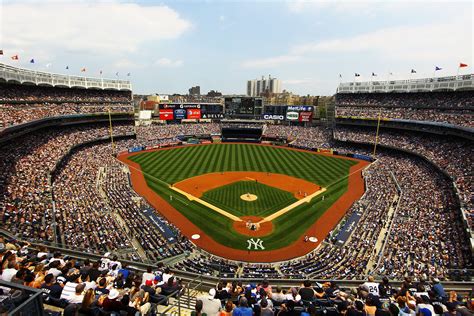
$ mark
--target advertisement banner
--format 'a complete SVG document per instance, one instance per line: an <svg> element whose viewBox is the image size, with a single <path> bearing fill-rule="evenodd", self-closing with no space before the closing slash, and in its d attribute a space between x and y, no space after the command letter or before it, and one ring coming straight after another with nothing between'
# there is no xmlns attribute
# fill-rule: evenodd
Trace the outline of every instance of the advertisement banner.
<svg viewBox="0 0 474 316"><path fill-rule="evenodd" d="M174 112L174 118L178 120L186 119L186 110L184 109L175 109Z"/></svg>
<svg viewBox="0 0 474 316"><path fill-rule="evenodd" d="M287 112L286 116L287 120L293 121L297 121L299 118L299 113L297 112Z"/></svg>
<svg viewBox="0 0 474 316"><path fill-rule="evenodd" d="M187 119L200 119L201 117L201 110L199 109L188 109L187 112Z"/></svg>
<svg viewBox="0 0 474 316"><path fill-rule="evenodd" d="M270 114L263 114L262 118L265 120L284 120L285 118L285 116L284 115Z"/></svg>
<svg viewBox="0 0 474 316"><path fill-rule="evenodd" d="M313 112L300 112L299 115L299 122L310 122L312 119Z"/></svg>
<svg viewBox="0 0 474 316"><path fill-rule="evenodd" d="M215 113L204 113L203 115L202 113L202 118L205 119L222 119L224 118L224 114L220 113L219 114Z"/></svg>
<svg viewBox="0 0 474 316"><path fill-rule="evenodd" d="M313 106L288 106L287 109L287 111L307 112L313 112Z"/></svg>
<svg viewBox="0 0 474 316"><path fill-rule="evenodd" d="M160 120L173 120L174 115L173 115L174 113L173 109L160 109L159 116Z"/></svg>

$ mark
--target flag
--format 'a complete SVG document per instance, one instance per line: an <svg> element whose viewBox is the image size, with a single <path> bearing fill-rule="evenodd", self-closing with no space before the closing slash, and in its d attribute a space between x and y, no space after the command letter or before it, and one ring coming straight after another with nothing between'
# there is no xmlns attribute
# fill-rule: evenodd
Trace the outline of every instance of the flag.
<svg viewBox="0 0 474 316"><path fill-rule="evenodd" d="M132 73L127 73L127 76L130 76L131 74Z"/></svg>
<svg viewBox="0 0 474 316"><path fill-rule="evenodd" d="M437 66L435 67L435 71L441 70L443 69Z"/></svg>
<svg viewBox="0 0 474 316"><path fill-rule="evenodd" d="M31 58L30 63L35 63L35 61L36 60L32 59Z"/></svg>
<svg viewBox="0 0 474 316"><path fill-rule="evenodd" d="M359 73L355 73L355 77L360 77L360 74Z"/></svg>
<svg viewBox="0 0 474 316"><path fill-rule="evenodd" d="M411 73L416 73L416 70L412 69L411 68Z"/></svg>
<svg viewBox="0 0 474 316"><path fill-rule="evenodd" d="M70 69L69 68L69 66L66 66L66 70Z"/></svg>
<svg viewBox="0 0 474 316"><path fill-rule="evenodd" d="M339 74L339 78L342 78L342 76L343 75Z"/></svg>
<svg viewBox="0 0 474 316"><path fill-rule="evenodd" d="M81 70L81 72L86 72L86 68L84 66Z"/></svg>
<svg viewBox="0 0 474 316"><path fill-rule="evenodd" d="M116 72L116 76L119 76L119 72Z"/></svg>
<svg viewBox="0 0 474 316"><path fill-rule="evenodd" d="M3 50L0 50L0 55L3 55Z"/></svg>
<svg viewBox="0 0 474 316"><path fill-rule="evenodd" d="M393 75L392 71L391 73L390 71L389 75Z"/></svg>
<svg viewBox="0 0 474 316"><path fill-rule="evenodd" d="M468 67L468 64L462 63L460 63L459 66L459 68Z"/></svg>
<svg viewBox="0 0 474 316"><path fill-rule="evenodd" d="M103 71L101 69L100 71L100 75L102 75Z"/></svg>
<svg viewBox="0 0 474 316"><path fill-rule="evenodd" d="M19 56L18 55L14 55L10 57L12 58L10 59L15 60L19 60Z"/></svg>
<svg viewBox="0 0 474 316"><path fill-rule="evenodd" d="M378 75L373 72L372 73L372 76L376 76Z"/></svg>

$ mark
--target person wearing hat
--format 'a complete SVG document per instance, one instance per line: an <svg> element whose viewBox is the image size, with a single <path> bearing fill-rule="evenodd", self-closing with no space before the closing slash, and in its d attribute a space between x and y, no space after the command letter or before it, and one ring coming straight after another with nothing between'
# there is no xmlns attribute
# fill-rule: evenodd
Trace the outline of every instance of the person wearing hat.
<svg viewBox="0 0 474 316"><path fill-rule="evenodd" d="M208 295L198 297L198 299L202 301L203 305L202 312L208 315L208 316L212 316L219 315L219 313L221 306L221 302L219 299L215 298L216 292L217 291L213 288L212 287L209 291Z"/></svg>
<svg viewBox="0 0 474 316"><path fill-rule="evenodd" d="M122 302L118 300L120 294L118 290L114 288L110 290L110 291L106 298L104 300L102 304L104 311L111 312L119 312L122 310L126 310L127 306L122 303Z"/></svg>

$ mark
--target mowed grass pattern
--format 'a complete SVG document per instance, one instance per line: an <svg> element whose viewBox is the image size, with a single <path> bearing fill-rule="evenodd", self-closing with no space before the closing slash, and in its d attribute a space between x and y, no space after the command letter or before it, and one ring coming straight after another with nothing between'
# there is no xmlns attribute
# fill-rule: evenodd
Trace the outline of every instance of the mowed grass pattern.
<svg viewBox="0 0 474 316"><path fill-rule="evenodd" d="M131 160L139 164L146 175L150 175L165 182L171 184L195 176L212 172L231 171L258 171L284 174L307 180L324 187L346 175L349 168L356 162L332 157L274 147L249 144L214 144L216 145L180 147L175 149L144 153L131 158Z"/></svg>
<svg viewBox="0 0 474 316"><path fill-rule="evenodd" d="M240 217L250 215L264 217L269 215L298 200L289 192L285 191L252 181L238 181L204 193L202 199L231 213ZM255 194L258 198L254 201L243 201L240 196L248 193Z"/></svg>
<svg viewBox="0 0 474 316"><path fill-rule="evenodd" d="M182 147L165 150L141 153L129 158L140 165L148 185L152 189L203 231L221 244L238 249L246 249L248 236L237 233L233 229L233 222L229 219L196 202L192 202L169 188L168 185L191 177L212 172L239 171L258 171L284 174L307 180L327 189L324 201L319 197L313 198L310 203L304 204L279 217L273 221L274 228L272 234L261 238L266 250L277 249L289 245L299 238L347 189L347 179L350 167L358 162L333 157L269 146L264 146L253 144L215 144L211 145ZM168 198L173 195L172 201Z"/></svg>

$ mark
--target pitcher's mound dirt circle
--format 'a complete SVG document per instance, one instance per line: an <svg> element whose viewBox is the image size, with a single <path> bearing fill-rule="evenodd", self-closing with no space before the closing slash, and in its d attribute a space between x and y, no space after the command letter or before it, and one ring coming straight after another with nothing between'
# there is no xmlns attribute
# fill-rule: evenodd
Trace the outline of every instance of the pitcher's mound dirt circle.
<svg viewBox="0 0 474 316"><path fill-rule="evenodd" d="M254 201L258 199L258 196L257 196L253 194L247 193L248 194L244 194L239 197L242 199L242 200L250 202Z"/></svg>
<svg viewBox="0 0 474 316"><path fill-rule="evenodd" d="M252 230L247 227L249 222L255 224L259 222L264 218L256 216L244 216L240 217L243 221L234 221L233 226L234 230L241 234L246 235L252 237L262 237L270 234L273 230L273 226L272 222L266 222L259 224L259 225L257 230Z"/></svg>

